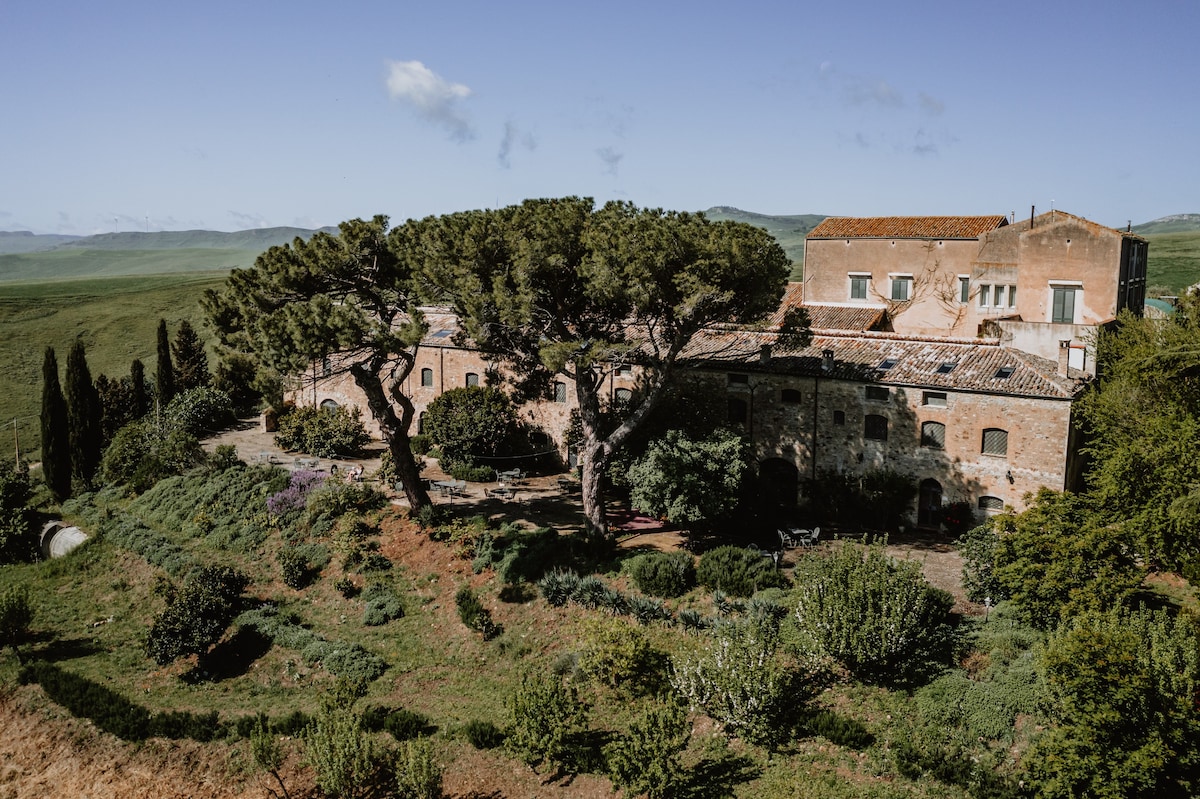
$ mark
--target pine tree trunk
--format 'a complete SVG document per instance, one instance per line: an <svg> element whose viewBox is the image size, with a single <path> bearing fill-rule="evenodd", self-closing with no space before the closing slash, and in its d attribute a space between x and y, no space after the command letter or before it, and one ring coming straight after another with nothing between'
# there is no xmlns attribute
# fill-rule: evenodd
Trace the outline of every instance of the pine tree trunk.
<svg viewBox="0 0 1200 799"><path fill-rule="evenodd" d="M402 416L398 416L383 387L382 381L378 375L379 367L372 364L354 364L349 369L355 381L366 397L369 411L379 426L382 437L391 451L396 471L410 506L414 511L431 504L410 446L408 431L414 415L414 410L410 400L399 391L399 380L394 381L393 397L402 410Z"/></svg>

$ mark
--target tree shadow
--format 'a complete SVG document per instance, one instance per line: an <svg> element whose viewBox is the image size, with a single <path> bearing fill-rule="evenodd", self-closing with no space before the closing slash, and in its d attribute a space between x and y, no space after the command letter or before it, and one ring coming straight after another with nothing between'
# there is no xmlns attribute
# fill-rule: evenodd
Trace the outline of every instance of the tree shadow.
<svg viewBox="0 0 1200 799"><path fill-rule="evenodd" d="M91 639L77 638L59 638L43 633L31 636L30 641L33 645L35 657L48 662L57 662L85 657L101 652L103 648L97 645Z"/></svg>
<svg viewBox="0 0 1200 799"><path fill-rule="evenodd" d="M744 755L737 755L727 753L717 758L705 758L690 769L686 781L680 786L677 795L681 799L723 799L734 795L734 790L737 785L751 781L761 775L763 769L750 758Z"/></svg>
<svg viewBox="0 0 1200 799"><path fill-rule="evenodd" d="M251 627L241 627L232 637L220 643L198 661L197 666L181 677L188 682L217 682L245 675L256 661L267 653L273 644L272 640Z"/></svg>

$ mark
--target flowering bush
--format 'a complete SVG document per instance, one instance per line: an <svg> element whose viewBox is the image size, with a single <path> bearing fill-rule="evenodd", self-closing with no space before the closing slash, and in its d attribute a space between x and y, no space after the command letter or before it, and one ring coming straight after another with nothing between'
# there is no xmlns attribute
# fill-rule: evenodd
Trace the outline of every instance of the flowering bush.
<svg viewBox="0 0 1200 799"><path fill-rule="evenodd" d="M290 512L303 510L306 506L308 495L314 490L324 484L328 476L320 472L305 470L300 470L291 473L288 487L268 497L267 502L267 509L273 516L282 516Z"/></svg>

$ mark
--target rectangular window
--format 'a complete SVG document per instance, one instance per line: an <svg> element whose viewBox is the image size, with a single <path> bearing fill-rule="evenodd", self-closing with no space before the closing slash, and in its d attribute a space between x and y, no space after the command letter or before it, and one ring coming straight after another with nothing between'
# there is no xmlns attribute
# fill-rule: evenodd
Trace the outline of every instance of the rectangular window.
<svg viewBox="0 0 1200 799"><path fill-rule="evenodd" d="M1077 289L1069 287L1053 287L1052 323L1073 323L1075 315L1075 297Z"/></svg>
<svg viewBox="0 0 1200 799"><path fill-rule="evenodd" d="M566 384L560 381L556 381L553 386L554 394L554 402L559 403L565 403L567 400L567 389Z"/></svg>
<svg viewBox="0 0 1200 799"><path fill-rule="evenodd" d="M850 277L850 299L867 299L869 275L858 275L852 274Z"/></svg>
<svg viewBox="0 0 1200 799"><path fill-rule="evenodd" d="M888 418L878 415L867 415L864 420L864 437L869 440L886 441L888 437Z"/></svg>
<svg viewBox="0 0 1200 799"><path fill-rule="evenodd" d="M907 301L911 299L912 276L893 276L891 282L891 299L894 301Z"/></svg>
<svg viewBox="0 0 1200 799"><path fill-rule="evenodd" d="M833 424L840 426L845 424L846 419L845 412L841 410L834 410L833 413Z"/></svg>
<svg viewBox="0 0 1200 799"><path fill-rule="evenodd" d="M988 284L981 284L979 288L978 303L979 307L983 308L988 306L991 294L991 286Z"/></svg>
<svg viewBox="0 0 1200 799"><path fill-rule="evenodd" d="M476 373L467 373L466 376L465 385L468 387L479 387L479 375Z"/></svg>
<svg viewBox="0 0 1200 799"><path fill-rule="evenodd" d="M1013 309L1016 305L1017 285L1010 285L1008 288L1008 306Z"/></svg>
<svg viewBox="0 0 1200 799"><path fill-rule="evenodd" d="M946 433L944 424L939 422L931 421L922 423L921 434L921 446L933 449L944 449Z"/></svg>
<svg viewBox="0 0 1200 799"><path fill-rule="evenodd" d="M944 392L923 392L922 405L933 407L947 407L947 394Z"/></svg>
<svg viewBox="0 0 1200 799"><path fill-rule="evenodd" d="M868 401L879 402L887 402L890 397L890 389L883 386L865 386L865 396Z"/></svg>
<svg viewBox="0 0 1200 799"><path fill-rule="evenodd" d="M421 371L421 387L433 387L433 370L429 368L423 368Z"/></svg>
<svg viewBox="0 0 1200 799"><path fill-rule="evenodd" d="M730 373L728 375L728 383L731 385L744 385L748 384L748 375L744 374Z"/></svg>
<svg viewBox="0 0 1200 799"><path fill-rule="evenodd" d="M994 298L993 305L996 307L1003 307L1006 287L1002 285L996 285L994 288Z"/></svg>
<svg viewBox="0 0 1200 799"><path fill-rule="evenodd" d="M959 302L966 305L969 301L970 293L970 284L969 277L963 276L959 276Z"/></svg>

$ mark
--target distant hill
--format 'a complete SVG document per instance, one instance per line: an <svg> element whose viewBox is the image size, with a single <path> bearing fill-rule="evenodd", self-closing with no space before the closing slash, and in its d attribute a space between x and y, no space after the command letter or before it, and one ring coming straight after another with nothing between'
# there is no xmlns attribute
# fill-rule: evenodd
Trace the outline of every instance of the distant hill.
<svg viewBox="0 0 1200 799"><path fill-rule="evenodd" d="M798 279L804 256L804 245L805 235L828 216L811 214L797 215L765 215L726 206L715 206L704 212L707 217L715 221L733 221L742 222L766 229L779 243L797 267L793 276Z"/></svg>
<svg viewBox="0 0 1200 799"><path fill-rule="evenodd" d="M0 234L0 281L34 282L54 279L228 271L251 266L257 256L270 247L292 242L296 238L308 239L316 231L291 227L275 227L234 232L200 231L124 232L83 237L40 235L25 232ZM326 227L319 230L336 234L337 229Z"/></svg>
<svg viewBox="0 0 1200 799"><path fill-rule="evenodd" d="M1145 223L1137 225L1132 227L1132 232L1142 235L1200 231L1200 214L1177 214L1167 216Z"/></svg>
<svg viewBox="0 0 1200 799"><path fill-rule="evenodd" d="M0 255L5 254L35 252L53 249L58 246L76 240L79 236L57 235L44 235L34 234L29 231L0 231Z"/></svg>

